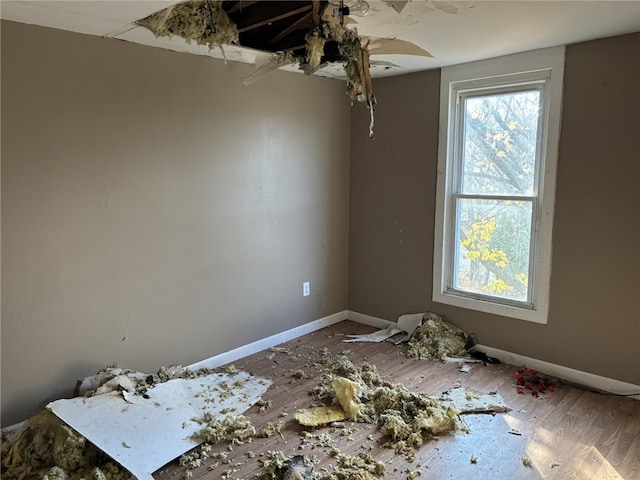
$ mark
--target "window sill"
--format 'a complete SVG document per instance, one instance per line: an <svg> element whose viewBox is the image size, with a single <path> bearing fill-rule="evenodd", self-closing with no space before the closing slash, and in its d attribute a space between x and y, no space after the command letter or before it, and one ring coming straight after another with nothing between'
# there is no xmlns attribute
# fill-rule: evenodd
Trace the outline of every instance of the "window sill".
<svg viewBox="0 0 640 480"><path fill-rule="evenodd" d="M539 324L547 324L548 318L548 309L540 306L531 309L501 304L485 300L468 298L450 293L434 292L432 301L444 304L505 317L538 323Z"/></svg>

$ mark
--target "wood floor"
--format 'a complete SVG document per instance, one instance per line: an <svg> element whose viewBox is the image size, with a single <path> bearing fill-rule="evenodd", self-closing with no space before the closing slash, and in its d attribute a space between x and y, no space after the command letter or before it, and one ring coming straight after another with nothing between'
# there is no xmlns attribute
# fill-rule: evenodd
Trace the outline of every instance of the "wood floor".
<svg viewBox="0 0 640 480"><path fill-rule="evenodd" d="M301 454L319 461L315 469L330 468L337 463L320 444L319 436L326 432L343 454L354 455L364 451L386 464L386 479L406 479L410 471L420 471L420 479L609 479L640 480L640 401L624 397L603 395L565 386L536 398L527 394L517 394L514 384L515 366L473 364L470 373L458 372L458 365L405 358L403 346L398 347L386 342L380 344L344 343L342 334L366 333L376 329L353 322L345 321L281 345L285 352L263 351L233 363L237 368L273 380L273 385L262 399L271 402L271 408L263 412L256 405L245 413L257 428L268 422L286 421L282 434L240 445L216 444L212 450L228 452L227 462L213 468L214 460L210 459L192 472L194 479L260 479L259 456L269 451L281 451L289 456ZM334 355L348 351L348 358L355 364L365 361L375 365L383 378L394 383L401 383L413 391L436 395L458 385L485 392L498 391L512 410L508 413L463 415L471 431L467 434L443 435L438 441L429 440L419 449L413 462L381 445L385 440L375 425L347 422L342 427L302 428L293 417L294 411L315 404L308 392L319 383L323 367L316 364L324 347ZM153 474L157 480L177 480L185 477L185 469L175 461ZM302 380L293 376L299 369L310 377ZM524 466L522 457L531 458L531 466ZM305 438L304 431L308 431L315 437Z"/></svg>

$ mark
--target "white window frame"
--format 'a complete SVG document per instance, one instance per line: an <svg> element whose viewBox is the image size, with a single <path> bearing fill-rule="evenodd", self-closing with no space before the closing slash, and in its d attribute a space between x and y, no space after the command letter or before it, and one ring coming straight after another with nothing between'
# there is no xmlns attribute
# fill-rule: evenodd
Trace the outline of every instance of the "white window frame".
<svg viewBox="0 0 640 480"><path fill-rule="evenodd" d="M560 127L565 48L561 46L443 68L441 74L439 143L434 241L433 301L464 308L544 324L548 321L553 216L554 210L556 175ZM455 127L458 92L471 89L514 85L533 81L544 82L544 106L538 180L538 188L532 222L532 265L529 283L532 294L528 302L520 302L483 295L464 294L452 288L453 277L451 257L455 254L452 203L454 171L457 165L454 155L456 148Z"/></svg>

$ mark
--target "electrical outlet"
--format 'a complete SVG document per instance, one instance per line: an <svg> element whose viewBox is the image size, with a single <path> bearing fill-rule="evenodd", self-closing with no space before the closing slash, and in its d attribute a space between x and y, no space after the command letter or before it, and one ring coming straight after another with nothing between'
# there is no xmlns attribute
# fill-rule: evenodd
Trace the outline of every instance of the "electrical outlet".
<svg viewBox="0 0 640 480"><path fill-rule="evenodd" d="M305 296L305 297L310 295L310 282L306 281L308 282L303 282L303 296Z"/></svg>

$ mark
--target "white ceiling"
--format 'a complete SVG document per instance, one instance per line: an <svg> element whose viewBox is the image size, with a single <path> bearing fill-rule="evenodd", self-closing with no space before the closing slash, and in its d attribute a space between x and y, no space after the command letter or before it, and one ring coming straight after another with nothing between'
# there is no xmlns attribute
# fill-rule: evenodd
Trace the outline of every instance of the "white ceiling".
<svg viewBox="0 0 640 480"><path fill-rule="evenodd" d="M353 17L358 33L365 36L392 37L412 42L429 51L434 58L404 55L374 55L371 60L392 62L396 67L372 67L372 76L393 75L457 64L523 51L640 31L640 0L624 1L478 1L470 2L411 0L399 14L382 0L368 0L370 11L366 17ZM0 18L92 35L111 37L151 46L190 53L222 58L219 48L210 52L207 48L188 44L180 38L157 38L143 27L134 27L133 22L177 2L169 0L54 1L0 0ZM224 51L228 60L259 64L269 55L258 51L228 46ZM337 65L319 70L319 75L343 78L342 66Z"/></svg>

